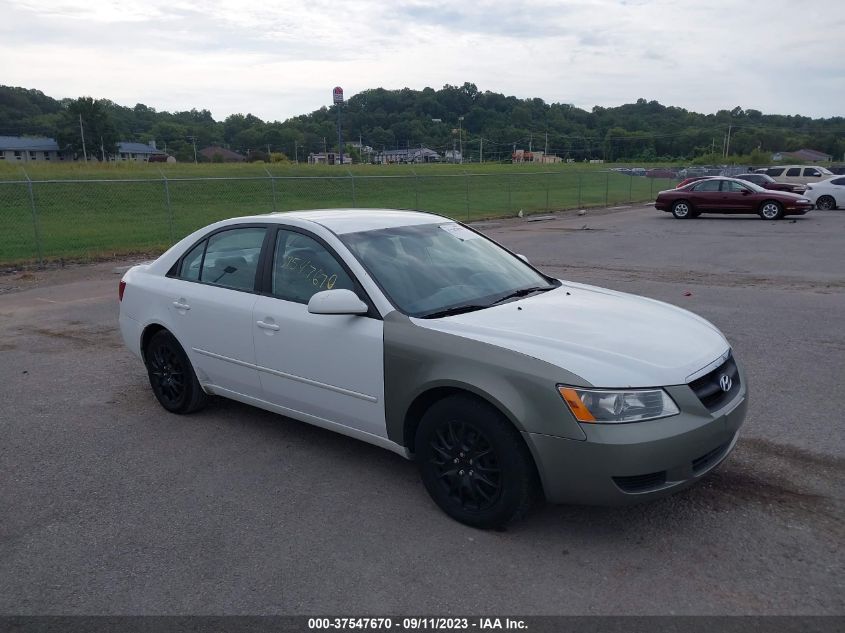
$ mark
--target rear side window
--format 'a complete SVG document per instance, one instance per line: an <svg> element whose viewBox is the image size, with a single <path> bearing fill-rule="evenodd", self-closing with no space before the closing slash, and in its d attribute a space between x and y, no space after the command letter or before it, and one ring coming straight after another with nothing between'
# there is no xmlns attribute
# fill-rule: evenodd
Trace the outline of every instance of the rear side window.
<svg viewBox="0 0 845 633"><path fill-rule="evenodd" d="M249 227L218 232L209 238L202 264L200 282L241 290L254 291L255 281L259 257L266 230L265 228Z"/></svg>
<svg viewBox="0 0 845 633"><path fill-rule="evenodd" d="M800 175L800 168L791 168L787 170L786 175L788 177L796 177Z"/></svg>
<svg viewBox="0 0 845 633"><path fill-rule="evenodd" d="M694 187L695 192L715 192L719 191L720 185L720 180L704 180Z"/></svg>
<svg viewBox="0 0 845 633"><path fill-rule="evenodd" d="M179 277L186 280L195 281L199 281L200 269L203 255L207 241L203 240L190 251L183 259L180 271Z"/></svg>
<svg viewBox="0 0 845 633"><path fill-rule="evenodd" d="M731 192L742 192L747 190L747 188L739 183L734 181L722 181L722 191Z"/></svg>

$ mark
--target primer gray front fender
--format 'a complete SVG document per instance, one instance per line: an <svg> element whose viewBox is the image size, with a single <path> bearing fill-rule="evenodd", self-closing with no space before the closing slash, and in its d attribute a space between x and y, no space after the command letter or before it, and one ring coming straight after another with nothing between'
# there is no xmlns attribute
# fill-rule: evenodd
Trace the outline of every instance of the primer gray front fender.
<svg viewBox="0 0 845 633"><path fill-rule="evenodd" d="M384 316L385 400L388 439L404 446L411 445L405 436L406 419L414 402L431 390L444 387L461 389L475 394L493 404L522 432L547 435L584 441L586 436L565 405L556 388L559 383L587 387L591 385L578 376L559 367L526 355L489 344L416 326L407 316L395 311Z"/></svg>

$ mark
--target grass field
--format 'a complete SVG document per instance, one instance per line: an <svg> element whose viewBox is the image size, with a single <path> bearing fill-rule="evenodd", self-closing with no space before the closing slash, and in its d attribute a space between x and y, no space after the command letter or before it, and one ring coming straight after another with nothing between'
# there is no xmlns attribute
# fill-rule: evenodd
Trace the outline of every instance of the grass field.
<svg viewBox="0 0 845 633"><path fill-rule="evenodd" d="M523 166L490 164L332 167L250 164L127 164L91 166L70 163L0 165L0 265L56 259L91 259L123 254L161 250L192 231L211 222L232 216L299 209L339 207L362 208L384 207L433 211L463 221L552 211L651 200L656 192L674 185L676 181L627 176L607 171L607 165L567 165Z"/></svg>

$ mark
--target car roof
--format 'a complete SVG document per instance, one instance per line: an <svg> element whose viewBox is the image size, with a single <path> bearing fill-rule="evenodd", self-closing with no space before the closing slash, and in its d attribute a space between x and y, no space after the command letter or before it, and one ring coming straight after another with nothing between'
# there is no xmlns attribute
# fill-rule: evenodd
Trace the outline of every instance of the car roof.
<svg viewBox="0 0 845 633"><path fill-rule="evenodd" d="M454 221L442 216L428 213L408 210L390 209L332 208L334 209L306 210L274 213L236 218L240 221L265 222L269 221L281 223L298 220L297 224L312 223L320 225L337 234L341 234L377 230L396 227L449 222Z"/></svg>

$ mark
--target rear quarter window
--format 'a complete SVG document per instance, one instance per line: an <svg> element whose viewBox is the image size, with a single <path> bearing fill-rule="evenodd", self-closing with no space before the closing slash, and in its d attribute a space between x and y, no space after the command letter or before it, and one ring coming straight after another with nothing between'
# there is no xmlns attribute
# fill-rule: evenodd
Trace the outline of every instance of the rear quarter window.
<svg viewBox="0 0 845 633"><path fill-rule="evenodd" d="M784 168L770 168L766 170L766 174L773 177L779 177L784 172Z"/></svg>
<svg viewBox="0 0 845 633"><path fill-rule="evenodd" d="M833 179L830 184L841 186L845 186L845 178L839 178L835 179Z"/></svg>

